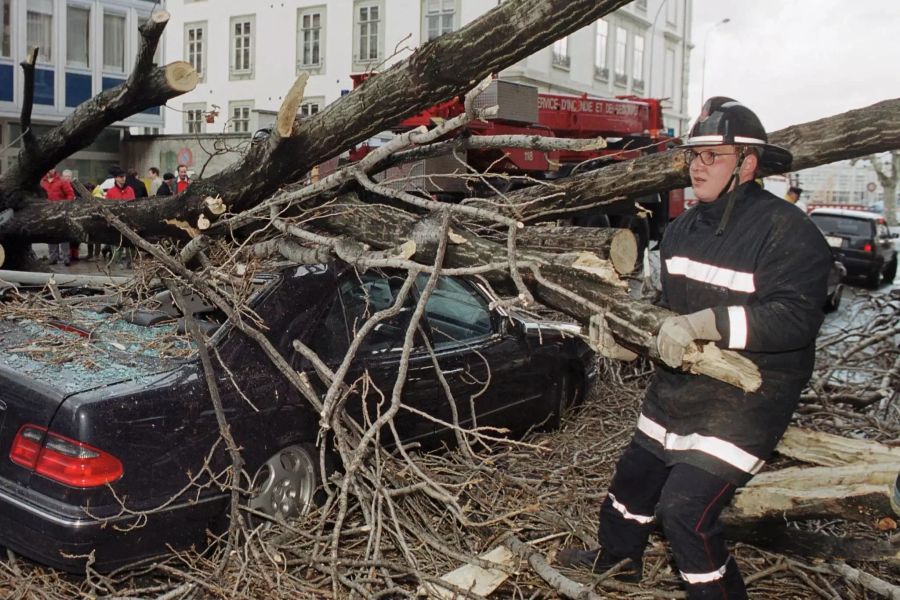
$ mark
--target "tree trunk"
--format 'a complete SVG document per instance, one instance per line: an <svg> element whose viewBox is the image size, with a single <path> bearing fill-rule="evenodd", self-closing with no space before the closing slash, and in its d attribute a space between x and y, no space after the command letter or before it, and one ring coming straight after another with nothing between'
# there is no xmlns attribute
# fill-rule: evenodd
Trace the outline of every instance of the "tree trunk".
<svg viewBox="0 0 900 600"><path fill-rule="evenodd" d="M839 519L874 524L885 515L897 519L890 505L890 494L898 473L900 450L870 441L853 439L790 427L776 450L779 454L823 466L811 467L793 467L756 475L747 486L739 490L732 503L722 515L730 537L782 552L789 551L815 557L863 560L900 559L900 553L896 547L884 542L843 538L786 528L785 522L818 518Z"/></svg>
<svg viewBox="0 0 900 600"><path fill-rule="evenodd" d="M689 185L687 170L679 153L672 151L617 163L592 172L505 194L509 202L505 212L519 220L528 221L582 209L599 204L621 209L634 205L630 198L658 190L666 190ZM900 146L900 98L810 123L794 126L772 133L770 138L788 146L795 153L795 163L807 167ZM258 165L260 169L271 169L272 179L256 184L252 178L266 176L257 174L247 180L225 175L194 183L184 195L129 202L107 202L114 215L152 241L167 239L188 240L191 234L175 223L196 224L201 213L214 223L218 216L204 209L203 197L221 195L230 211L235 211L235 198L249 198L249 188L259 188L259 193L241 204L246 207L263 201L268 193L293 179L289 172L277 172L275 166ZM107 224L90 203L48 203L41 198L32 198L20 205L12 219L0 228L0 239L15 238L21 243L61 241L87 235L98 241L117 242L120 234ZM315 123L317 135L331 136L328 123L318 119L324 112L304 122L300 129L305 132ZM252 149L246 160L234 167L236 173L253 156L264 162L275 158L255 154ZM847 143L836 150L821 139ZM296 155L291 155L291 165L296 162ZM603 206L595 208L603 213Z"/></svg>
<svg viewBox="0 0 900 600"><path fill-rule="evenodd" d="M778 523L787 520L802 520L816 518L840 518L853 521L875 522L878 518L892 514L889 502L889 491L898 474L898 463L893 462L880 464L860 463L838 467L794 467L760 474L754 477L746 487L740 489L733 502L723 515L723 519L729 524L767 523Z"/></svg>
<svg viewBox="0 0 900 600"><path fill-rule="evenodd" d="M536 250L559 253L577 251L593 252L599 258L610 262L618 274L625 275L631 274L637 263L637 244L635 236L630 230L614 228L573 227L558 227L542 226L526 228L516 237L522 250Z"/></svg>
<svg viewBox="0 0 900 600"><path fill-rule="evenodd" d="M776 449L779 454L795 459L821 466L834 466L895 463L900 468L900 448L893 448L873 441L848 438L827 433L807 430L796 427L789 427Z"/></svg>

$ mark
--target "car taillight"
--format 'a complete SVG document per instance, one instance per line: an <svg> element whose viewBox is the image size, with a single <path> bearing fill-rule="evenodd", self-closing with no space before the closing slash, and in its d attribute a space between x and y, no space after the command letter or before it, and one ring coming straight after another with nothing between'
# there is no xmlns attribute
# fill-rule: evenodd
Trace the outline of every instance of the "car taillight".
<svg viewBox="0 0 900 600"><path fill-rule="evenodd" d="M863 247L863 252L870 253L872 252L873 248L872 244L870 243L865 243Z"/></svg>
<svg viewBox="0 0 900 600"><path fill-rule="evenodd" d="M23 425L14 439L10 453L10 459L15 463L55 481L74 487L84 488L101 486L120 478L124 471L121 461L110 454L86 444L50 432L45 428L32 425Z"/></svg>

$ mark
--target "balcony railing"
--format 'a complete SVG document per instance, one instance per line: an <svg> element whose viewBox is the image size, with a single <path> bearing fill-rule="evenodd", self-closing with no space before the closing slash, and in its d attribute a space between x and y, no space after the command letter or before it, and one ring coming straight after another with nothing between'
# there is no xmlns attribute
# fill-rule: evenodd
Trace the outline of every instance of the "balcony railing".
<svg viewBox="0 0 900 600"><path fill-rule="evenodd" d="M600 80L608 81L610 72L608 67L601 67L595 65L595 69L594 72L595 78L602 79Z"/></svg>

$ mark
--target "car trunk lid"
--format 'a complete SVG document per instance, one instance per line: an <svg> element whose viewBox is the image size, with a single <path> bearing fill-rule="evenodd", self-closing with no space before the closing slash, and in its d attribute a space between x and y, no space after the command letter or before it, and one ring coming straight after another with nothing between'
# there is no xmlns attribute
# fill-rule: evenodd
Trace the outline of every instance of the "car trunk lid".
<svg viewBox="0 0 900 600"><path fill-rule="evenodd" d="M0 322L0 450L4 455L0 460L0 476L17 481L27 480L31 472L9 461L9 451L16 434L23 425L29 424L44 428L49 426L60 405L73 394L170 370L194 354L194 347L184 334L179 334L175 323L170 322L150 327L132 324L117 314L105 314L87 310L70 310L62 317L38 317L11 315Z"/></svg>

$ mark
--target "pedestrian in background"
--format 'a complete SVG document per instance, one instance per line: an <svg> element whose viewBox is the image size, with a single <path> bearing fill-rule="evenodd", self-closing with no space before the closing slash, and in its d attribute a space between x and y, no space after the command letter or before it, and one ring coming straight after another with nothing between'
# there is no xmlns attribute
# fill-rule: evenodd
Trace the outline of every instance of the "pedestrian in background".
<svg viewBox="0 0 900 600"><path fill-rule="evenodd" d="M800 187L791 186L785 196L785 200L786 200L800 209L805 213L808 212L806 204L800 199L800 197L803 191Z"/></svg>
<svg viewBox="0 0 900 600"><path fill-rule="evenodd" d="M173 191L175 187L176 183L175 175L167 171L163 176L162 183L157 191L156 196L169 196L173 195Z"/></svg>
<svg viewBox="0 0 900 600"><path fill-rule="evenodd" d="M69 240L69 258L70 262L77 262L80 258L80 241L76 239ZM73 192L73 199L78 197L74 190L74 186L72 185L73 177L73 171L66 169L62 171L61 178L71 186L72 186Z"/></svg>
<svg viewBox="0 0 900 600"><path fill-rule="evenodd" d="M137 170L131 169L127 172L126 179L126 184L134 190L135 198L143 198L148 197L148 193L147 188L143 182L138 177Z"/></svg>
<svg viewBox="0 0 900 600"><path fill-rule="evenodd" d="M785 149L769 144L764 127L752 111L731 98L715 97L707 101L683 146L694 193L700 203L668 225L661 243L662 306L678 314L663 321L655 341L661 361L646 392L634 436L621 457L599 514L599 550L565 548L557 556L558 563L604 572L621 563L617 577L640 581L643 554L656 520L660 521L690 599L747 599L742 576L725 543L719 516L738 490L760 470L783 435L814 366L816 336L822 322L831 252L820 231L809 219L753 181L759 169L789 171L793 156ZM759 369L763 384L753 393L684 369L684 354L697 343L711 342L751 360ZM608 345L598 344L601 353L628 352L613 342Z"/></svg>
<svg viewBox="0 0 900 600"><path fill-rule="evenodd" d="M162 185L163 181L160 176L160 171L156 166L148 168L148 192L150 196L154 196L158 195L158 188Z"/></svg>
<svg viewBox="0 0 900 600"><path fill-rule="evenodd" d="M136 199L135 190L126 183L126 173L120 169L111 169L111 173L114 183L106 192L106 199L125 200L132 200Z"/></svg>
<svg viewBox="0 0 900 600"><path fill-rule="evenodd" d="M50 201L65 201L74 200L75 194L70 182L66 180L58 174L55 168L49 170L45 176L41 179L40 184ZM58 263L61 258L66 266L70 265L69 248L69 242L48 243L49 264L54 265Z"/></svg>
<svg viewBox="0 0 900 600"><path fill-rule="evenodd" d="M177 194L180 194L188 188L191 182L187 172L187 166L183 164L179 164L177 168L177 178L176 189L173 191Z"/></svg>

